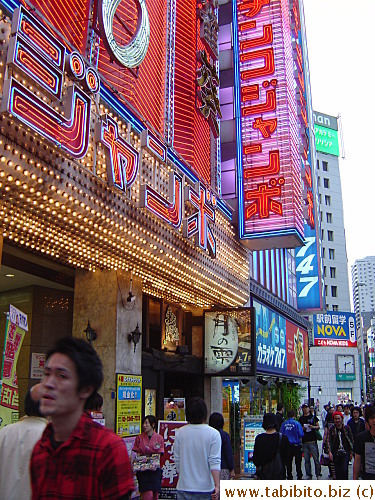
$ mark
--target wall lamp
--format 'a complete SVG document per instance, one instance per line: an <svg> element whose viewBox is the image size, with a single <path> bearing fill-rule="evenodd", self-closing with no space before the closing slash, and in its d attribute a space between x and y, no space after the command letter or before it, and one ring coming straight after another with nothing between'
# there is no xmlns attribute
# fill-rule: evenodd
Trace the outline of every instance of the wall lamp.
<svg viewBox="0 0 375 500"><path fill-rule="evenodd" d="M97 334L95 330L91 327L89 320L86 328L84 331L84 332L86 335L87 340L90 344L97 339Z"/></svg>
<svg viewBox="0 0 375 500"><path fill-rule="evenodd" d="M138 323L136 327L132 332L128 334L128 339L129 343L132 342L134 343L134 354L136 351L136 347L138 343L140 340L141 335L141 331L139 329Z"/></svg>

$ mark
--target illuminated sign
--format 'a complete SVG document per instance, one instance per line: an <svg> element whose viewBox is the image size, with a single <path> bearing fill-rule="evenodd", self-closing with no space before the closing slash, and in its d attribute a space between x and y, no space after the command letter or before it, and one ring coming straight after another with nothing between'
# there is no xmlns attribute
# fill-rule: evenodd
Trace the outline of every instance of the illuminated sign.
<svg viewBox="0 0 375 500"><path fill-rule="evenodd" d="M272 1L268 0L235 0L233 11L236 115L241 120L236 120L237 130L237 151L239 218L239 228L240 238L250 241L251 249L257 249L286 246L291 247L298 246L303 240L303 224L299 135L299 123L296 99L292 92L296 84L293 69L293 54L291 36L289 1L285 0Z"/></svg>
<svg viewBox="0 0 375 500"><path fill-rule="evenodd" d="M11 113L13 117L25 124L55 145L60 147L73 158L79 159L87 156L91 132L94 127L94 141L106 149L105 160L108 185L118 189L128 195L129 189L139 176L140 152L130 144L120 126L116 116L91 114L91 108L95 94L100 92L100 78L95 68L89 66L76 50L67 55L64 47L27 11L22 7L15 11L12 27L13 33L8 54L8 65L22 72L31 81L36 83L36 88L13 76L4 82L4 93L0 112ZM175 170L170 169L169 195L162 194L146 183L140 183L140 208L146 208L176 230L182 226L184 202L189 204L189 215L184 222L183 235L188 238L196 236L196 244L203 250L209 252L212 257L216 257L216 241L210 223L214 224L217 198L210 189L199 184L197 176L153 133L145 128L141 135L141 147L145 149L159 161L173 163ZM122 117L119 101L110 100L110 104ZM61 110L55 105L58 98L63 105ZM222 201L219 209L228 216ZM183 175L194 185L195 189L184 181Z"/></svg>
<svg viewBox="0 0 375 500"><path fill-rule="evenodd" d="M272 309L254 300L253 304L255 311L256 345L257 367L257 371L273 374L288 375L295 377L308 378L309 374L309 359L308 336L307 331L287 319Z"/></svg>
<svg viewBox="0 0 375 500"><path fill-rule="evenodd" d="M197 83L199 87L198 94L202 104L199 109L205 118L207 118L212 132L216 140L219 136L219 125L218 118L222 118L218 93L220 83L214 63L211 64L205 51L198 51L198 61L201 65L197 70Z"/></svg>
<svg viewBox="0 0 375 500"><path fill-rule="evenodd" d="M150 38L150 30L149 19L145 0L135 0L137 11L138 19L136 31L127 45L121 45L116 41L113 31L113 23L117 8L122 0L99 0L98 7L98 15L100 31L105 47L112 58L119 64L128 68L134 68L140 65L146 55Z"/></svg>
<svg viewBox="0 0 375 500"><path fill-rule="evenodd" d="M199 0L196 2L202 6L199 9L199 15L201 20L200 31L200 37L205 47L214 61L218 60L218 37L219 27L215 10L218 6L218 0Z"/></svg>
<svg viewBox="0 0 375 500"><path fill-rule="evenodd" d="M338 131L328 128L322 126L315 123L314 129L315 131L315 140L316 150L320 152L332 155L339 157L340 155L339 142Z"/></svg>
<svg viewBox="0 0 375 500"><path fill-rule="evenodd" d="M238 309L214 310L205 311L205 331L204 335L205 343L205 373L210 374L226 374L231 375L246 374L251 375L254 371L255 365L253 357L252 312L252 308L240 308Z"/></svg>
<svg viewBox="0 0 375 500"><path fill-rule="evenodd" d="M356 331L355 314L347 312L328 312L314 315L314 346L351 347L357 347Z"/></svg>

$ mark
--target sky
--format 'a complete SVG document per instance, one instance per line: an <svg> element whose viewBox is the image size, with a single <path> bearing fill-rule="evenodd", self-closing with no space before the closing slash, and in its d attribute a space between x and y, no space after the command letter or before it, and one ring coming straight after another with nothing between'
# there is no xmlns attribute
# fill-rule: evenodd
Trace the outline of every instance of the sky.
<svg viewBox="0 0 375 500"><path fill-rule="evenodd" d="M341 114L345 153L345 159L340 159L340 170L342 186L349 277L351 274L351 266L356 259L375 255L375 155L372 151L375 145L375 0L304 0L304 5L313 107L316 111L335 116Z"/></svg>

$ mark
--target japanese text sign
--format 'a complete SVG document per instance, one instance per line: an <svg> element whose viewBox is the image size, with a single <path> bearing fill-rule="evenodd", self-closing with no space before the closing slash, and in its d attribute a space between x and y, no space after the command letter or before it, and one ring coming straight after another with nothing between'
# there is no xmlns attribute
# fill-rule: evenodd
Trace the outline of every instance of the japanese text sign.
<svg viewBox="0 0 375 500"><path fill-rule="evenodd" d="M254 367L254 363L252 352L253 341L252 330L253 325L251 308L238 308L240 309L214 310L205 311L205 373L237 374L252 374Z"/></svg>
<svg viewBox="0 0 375 500"><path fill-rule="evenodd" d="M187 422L177 421L158 421L158 432L164 439L164 453L160 459L160 466L162 470L162 484L161 482L162 492L161 497L167 499L176 499L176 488L178 479L178 475L175 463L174 462L174 443L176 430L187 424Z"/></svg>
<svg viewBox="0 0 375 500"><path fill-rule="evenodd" d="M307 378L309 374L308 336L307 331L288 320L270 308L254 300L253 305L255 309L256 343L257 371L265 373L285 375L292 375L295 377Z"/></svg>
<svg viewBox="0 0 375 500"><path fill-rule="evenodd" d="M314 345L319 346L350 347L357 347L355 315L356 314L348 312L340 312L336 311L330 312L323 313L314 315Z"/></svg>
<svg viewBox="0 0 375 500"><path fill-rule="evenodd" d="M234 44L236 109L239 144L237 144L239 219L240 239L252 239L251 246L256 249L283 246L286 238L290 247L297 246L301 243L303 236L303 221L301 175L299 149L299 125L296 98L294 92L296 82L294 74L289 4L289 0L259 0L251 2L247 0L236 0L233 23L236 34ZM269 236L267 241L260 241L263 236Z"/></svg>
<svg viewBox="0 0 375 500"><path fill-rule="evenodd" d="M116 407L116 433L122 437L140 434L141 430L142 392L142 376L133 375L117 374L116 377L117 396Z"/></svg>

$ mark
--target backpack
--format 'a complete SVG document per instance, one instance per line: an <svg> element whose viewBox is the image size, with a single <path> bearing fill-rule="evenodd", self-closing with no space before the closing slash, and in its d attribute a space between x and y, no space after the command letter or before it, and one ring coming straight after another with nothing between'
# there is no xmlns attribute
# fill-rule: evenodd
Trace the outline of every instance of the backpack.
<svg viewBox="0 0 375 500"><path fill-rule="evenodd" d="M279 433L279 439L277 451L275 457L268 463L264 464L261 468L259 472L259 476L261 480L281 479L285 479L285 467L282 461L281 456L281 452L280 448L281 448L282 435L283 434Z"/></svg>

